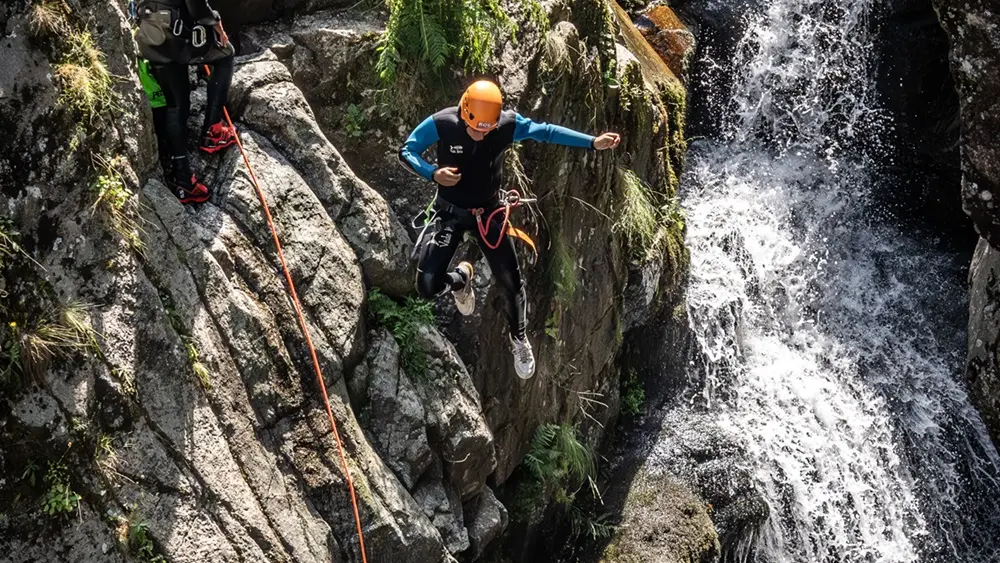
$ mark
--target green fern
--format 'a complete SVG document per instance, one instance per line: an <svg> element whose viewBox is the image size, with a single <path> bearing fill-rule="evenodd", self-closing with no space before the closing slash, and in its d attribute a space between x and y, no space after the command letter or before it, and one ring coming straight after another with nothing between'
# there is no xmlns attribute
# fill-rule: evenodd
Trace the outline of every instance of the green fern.
<svg viewBox="0 0 1000 563"><path fill-rule="evenodd" d="M529 474L553 493L556 499L565 504L572 503L574 493L569 493L568 488L581 484L596 475L596 462L592 450L578 439L576 428L568 424L544 424L537 429L532 440L530 451L526 454L522 462Z"/></svg>
<svg viewBox="0 0 1000 563"><path fill-rule="evenodd" d="M377 288L373 288L368 295L369 312L375 324L385 327L391 332L399 347L404 370L412 377L423 377L427 374L428 364L426 354L417 341L417 332L422 325L432 325L435 319L432 302L407 297L401 305L380 292Z"/></svg>
<svg viewBox="0 0 1000 563"><path fill-rule="evenodd" d="M439 75L450 64L460 64L467 73L481 73L486 70L498 37L512 37L519 29L498 0L388 0L389 17L375 69L385 85L395 84L400 68L409 63L418 69ZM538 0L514 0L526 9L532 22L541 27L547 26L547 20Z"/></svg>

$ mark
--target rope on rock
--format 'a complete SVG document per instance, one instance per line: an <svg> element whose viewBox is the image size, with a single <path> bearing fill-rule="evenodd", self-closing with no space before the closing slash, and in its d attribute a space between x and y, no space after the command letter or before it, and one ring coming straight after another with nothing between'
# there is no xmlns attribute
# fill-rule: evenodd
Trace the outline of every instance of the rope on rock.
<svg viewBox="0 0 1000 563"><path fill-rule="evenodd" d="M290 297L296 312L301 330L310 353L327 414L336 442L348 485L351 499L363 563L367 563L365 546L358 506L353 482L330 403L328 394L318 359L294 284L283 254L282 247L268 205L232 120L227 108L223 107L224 115L228 125L233 129L235 140L249 173L252 182L263 209L288 287ZM210 74L210 69L205 65L206 72Z"/></svg>

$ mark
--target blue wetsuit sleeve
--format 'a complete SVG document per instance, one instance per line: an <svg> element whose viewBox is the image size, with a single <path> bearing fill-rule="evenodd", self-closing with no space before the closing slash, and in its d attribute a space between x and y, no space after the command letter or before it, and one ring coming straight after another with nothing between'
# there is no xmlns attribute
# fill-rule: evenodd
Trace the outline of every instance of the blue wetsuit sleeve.
<svg viewBox="0 0 1000 563"><path fill-rule="evenodd" d="M560 126L546 123L536 123L527 118L517 114L513 141L517 142L526 139L530 139L541 142L581 148L592 148L595 137Z"/></svg>
<svg viewBox="0 0 1000 563"><path fill-rule="evenodd" d="M439 140L437 128L432 117L428 117L412 132L400 149L398 154L400 162L409 169L428 180L432 180L436 167L424 160L422 155L426 149Z"/></svg>

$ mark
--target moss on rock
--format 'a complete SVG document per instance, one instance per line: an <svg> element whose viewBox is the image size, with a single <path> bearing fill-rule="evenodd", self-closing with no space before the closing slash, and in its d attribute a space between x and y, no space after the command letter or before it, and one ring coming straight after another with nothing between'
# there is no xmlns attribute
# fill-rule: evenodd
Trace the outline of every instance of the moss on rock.
<svg viewBox="0 0 1000 563"><path fill-rule="evenodd" d="M625 504L623 519L612 541L605 550L601 559L601 563L707 563L716 561L722 551L716 530L708 513L708 507L685 486L668 475L641 472L633 485Z"/></svg>

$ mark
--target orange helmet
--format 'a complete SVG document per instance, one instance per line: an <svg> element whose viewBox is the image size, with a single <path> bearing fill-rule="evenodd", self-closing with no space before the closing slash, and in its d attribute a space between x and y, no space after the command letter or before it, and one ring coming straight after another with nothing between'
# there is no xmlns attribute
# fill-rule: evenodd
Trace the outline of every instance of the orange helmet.
<svg viewBox="0 0 1000 563"><path fill-rule="evenodd" d="M463 95L459 104L461 116L470 128L485 133L495 128L498 124L502 106L502 97L499 87L493 82L486 80L480 80L469 86Z"/></svg>

